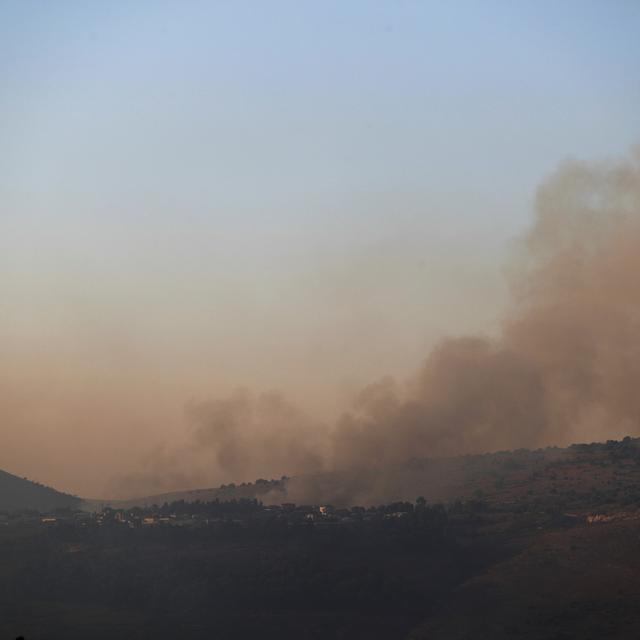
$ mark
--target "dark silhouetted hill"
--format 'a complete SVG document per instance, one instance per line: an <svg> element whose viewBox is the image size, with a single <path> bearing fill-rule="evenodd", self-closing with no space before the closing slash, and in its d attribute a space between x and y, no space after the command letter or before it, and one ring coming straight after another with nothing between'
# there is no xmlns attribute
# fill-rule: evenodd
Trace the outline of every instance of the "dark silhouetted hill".
<svg viewBox="0 0 640 640"><path fill-rule="evenodd" d="M0 470L0 511L15 511L31 509L44 512L67 507L78 507L81 501L78 497L63 493L54 489Z"/></svg>

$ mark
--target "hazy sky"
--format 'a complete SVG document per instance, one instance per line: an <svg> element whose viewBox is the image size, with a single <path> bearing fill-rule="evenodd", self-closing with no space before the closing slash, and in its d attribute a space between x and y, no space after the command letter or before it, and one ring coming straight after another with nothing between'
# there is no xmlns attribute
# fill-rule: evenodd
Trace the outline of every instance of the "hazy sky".
<svg viewBox="0 0 640 640"><path fill-rule="evenodd" d="M328 420L361 385L386 374L408 375L440 337L469 331L494 332L506 290L502 270L513 240L528 224L536 185L565 158L598 159L621 155L640 140L640 2L569 2L89 2L0 1L0 467L84 495L105 493L110 475L133 470L151 446L180 441L185 431L184 404L224 395L239 386L281 390L315 416Z"/></svg>

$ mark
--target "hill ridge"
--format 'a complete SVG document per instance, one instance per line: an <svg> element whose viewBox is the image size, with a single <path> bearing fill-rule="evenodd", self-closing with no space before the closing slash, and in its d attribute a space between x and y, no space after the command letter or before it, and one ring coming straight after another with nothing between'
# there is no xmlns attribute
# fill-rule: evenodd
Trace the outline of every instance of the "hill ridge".
<svg viewBox="0 0 640 640"><path fill-rule="evenodd" d="M0 469L0 511L6 511L35 510L45 512L60 508L79 507L82 501L79 497L59 491L53 488L32 480L12 474Z"/></svg>

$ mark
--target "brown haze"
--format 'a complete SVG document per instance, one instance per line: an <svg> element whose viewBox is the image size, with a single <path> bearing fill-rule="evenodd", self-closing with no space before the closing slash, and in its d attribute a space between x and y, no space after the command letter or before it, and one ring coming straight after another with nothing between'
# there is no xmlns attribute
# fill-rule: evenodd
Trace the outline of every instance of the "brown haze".
<svg viewBox="0 0 640 640"><path fill-rule="evenodd" d="M332 359L323 358L331 343L296 355L309 373L305 383L298 368L283 374L277 383L287 394L232 391L240 359L252 366L253 345L270 344L255 357L256 378L246 381L253 389L272 378L269 372L292 363L277 360L281 345L271 332L279 318L253 317L250 310L237 314L240 339L230 342L228 351L212 349L197 331L180 339L194 344L189 358L172 358L170 338L165 349L144 349L144 327L133 340L125 333L100 331L103 315L89 308L72 329L96 347L90 354L75 351L75 342L62 343L52 329L32 343L32 358L6 344L0 409L3 421L2 466L19 474L37 468L36 477L85 495L99 492L111 476L104 494L122 497L231 482L344 469L373 470L412 458L591 440L640 433L640 286L640 152L617 164L566 163L538 189L532 227L519 241L514 259L509 264L510 299L495 336L471 335L440 341L409 381L382 378L357 393L338 421L314 417L318 404L335 402L325 381L338 385L355 357L349 342L366 341L389 352L407 340L400 328L407 309L398 302L396 335L381 330L362 304L349 331L330 330L336 337ZM280 331L292 332L301 324L330 320L330 310L311 305L293 312L288 306ZM482 312L475 313L478 297L461 290L469 326ZM153 326L158 335L170 334L177 320L168 312ZM391 278L392 270L366 276L368 292L375 293L374 280ZM214 361L216 374L195 376L195 369ZM238 302L229 297L218 305L223 315ZM136 299L137 284L132 282L131 306L146 304ZM361 369L365 373L376 370L376 361ZM82 367L66 367L67 362L80 362ZM179 292L172 299L179 310Z"/></svg>
<svg viewBox="0 0 640 640"><path fill-rule="evenodd" d="M565 164L538 189L533 226L520 242L518 254L509 270L513 290L499 337L467 336L444 340L430 353L417 373L403 385L388 377L366 387L357 396L351 409L332 426L316 424L278 395L254 396L247 392L190 407L191 445L183 454L184 460L213 465L233 480L330 470L379 468L412 458L566 443L640 433L640 153L627 161L613 165ZM153 487L153 474L147 476L146 490ZM132 478L120 478L122 490Z"/></svg>

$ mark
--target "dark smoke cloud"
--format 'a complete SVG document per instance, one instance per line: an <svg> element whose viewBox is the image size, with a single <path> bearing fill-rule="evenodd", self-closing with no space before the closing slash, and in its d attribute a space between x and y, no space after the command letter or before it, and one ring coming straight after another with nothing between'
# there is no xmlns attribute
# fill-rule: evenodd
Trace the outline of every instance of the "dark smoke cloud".
<svg viewBox="0 0 640 640"><path fill-rule="evenodd" d="M366 388L356 412L346 415L341 419L332 435L334 458L337 467L376 465L381 466L415 457L463 453L494 448L510 448L535 444L546 436L546 399L540 374L534 364L502 344L484 338L467 337L445 341L431 353L420 371L401 395L389 381Z"/></svg>
<svg viewBox="0 0 640 640"><path fill-rule="evenodd" d="M591 165L574 162L564 165L538 189L533 226L520 242L518 253L510 267L512 296L504 315L500 335L495 337L469 336L444 340L430 353L416 375L404 385L388 377L363 389L350 409L332 428L316 424L276 394L256 396L241 391L230 398L191 406L193 446L230 480L306 473L308 478L290 484L290 494L300 501L326 495L321 476L311 479L308 474L324 470L351 470L343 479L343 490L363 499L384 484L383 495L395 495L388 473L371 473L372 469L389 468L408 459L590 440L640 433L640 152L614 165Z"/></svg>

